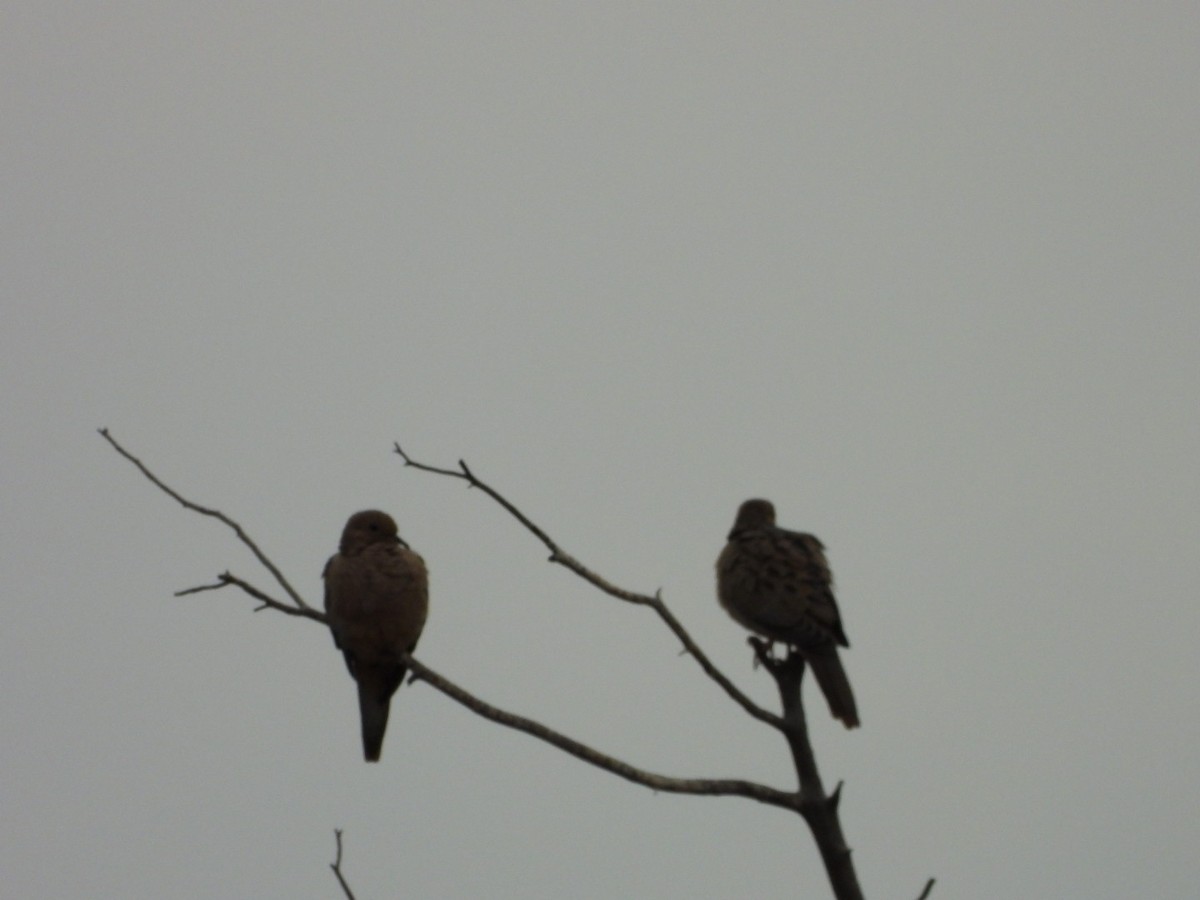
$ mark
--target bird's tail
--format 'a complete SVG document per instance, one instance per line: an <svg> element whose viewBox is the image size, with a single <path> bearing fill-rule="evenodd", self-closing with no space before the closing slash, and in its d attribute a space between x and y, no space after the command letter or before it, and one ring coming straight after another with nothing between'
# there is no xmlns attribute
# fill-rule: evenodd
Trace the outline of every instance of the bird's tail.
<svg viewBox="0 0 1200 900"><path fill-rule="evenodd" d="M834 718L842 721L847 728L854 728L860 724L853 692L835 647L831 647L814 653L807 653L806 658Z"/></svg>
<svg viewBox="0 0 1200 900"><path fill-rule="evenodd" d="M391 696L395 689L387 690L374 679L360 675L358 689L364 759L368 762L376 762L380 759L382 747L388 721Z"/></svg>

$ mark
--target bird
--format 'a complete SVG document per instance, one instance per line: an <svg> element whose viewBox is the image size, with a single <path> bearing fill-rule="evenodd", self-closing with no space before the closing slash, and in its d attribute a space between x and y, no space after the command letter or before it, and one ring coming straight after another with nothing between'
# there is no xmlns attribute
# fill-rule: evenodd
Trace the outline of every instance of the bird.
<svg viewBox="0 0 1200 900"><path fill-rule="evenodd" d="M326 616L336 648L342 651L348 669L357 684L364 760L376 763L380 758L392 697L407 674L407 666L398 658L401 653L413 653L424 627L428 611L428 575L424 560L399 537L397 526L391 516L378 510L365 510L351 515L342 532L337 553L328 560L323 571Z"/></svg>
<svg viewBox="0 0 1200 900"><path fill-rule="evenodd" d="M716 564L717 593L720 604L734 620L754 633L797 649L811 669L834 717L850 729L860 725L854 696L837 650L849 646L832 589L832 577L822 544L814 535L786 530L777 526L774 505L766 499L750 499L742 503Z"/></svg>

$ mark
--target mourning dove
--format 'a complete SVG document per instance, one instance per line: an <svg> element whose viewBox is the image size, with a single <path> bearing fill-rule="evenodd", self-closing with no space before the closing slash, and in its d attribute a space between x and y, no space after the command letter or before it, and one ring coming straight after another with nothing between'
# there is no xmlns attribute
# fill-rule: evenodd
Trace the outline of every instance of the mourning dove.
<svg viewBox="0 0 1200 900"><path fill-rule="evenodd" d="M771 640L784 642L797 650L810 666L835 718L850 728L860 725L854 697L836 648L849 646L832 591L832 576L820 541L812 535L785 530L775 525L775 509L768 500L750 499L740 505L736 520L716 564L718 602L742 626Z"/></svg>
<svg viewBox="0 0 1200 900"><path fill-rule="evenodd" d="M344 528L337 553L329 559L323 571L326 615L336 646L343 652L350 673L357 683L361 720L364 757L368 762L378 761L386 728L391 698L402 682L407 668L399 659L399 654L413 652L426 621L428 602L427 572L422 559L398 536L396 523L388 514L373 509L352 514Z"/></svg>

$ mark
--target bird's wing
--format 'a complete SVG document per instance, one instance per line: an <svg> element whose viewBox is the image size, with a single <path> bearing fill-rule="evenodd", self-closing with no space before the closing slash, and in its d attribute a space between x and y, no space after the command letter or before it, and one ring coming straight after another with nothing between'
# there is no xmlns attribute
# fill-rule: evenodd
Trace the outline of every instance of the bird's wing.
<svg viewBox="0 0 1200 900"><path fill-rule="evenodd" d="M340 554L329 558L323 568L321 577L324 585L324 607L326 614L326 618L336 649L342 649L339 631L340 622L336 607L336 600L334 596L330 574L336 563L340 558Z"/></svg>
<svg viewBox="0 0 1200 900"><path fill-rule="evenodd" d="M796 644L833 642L846 644L832 587L832 579L822 544L815 536L781 529L770 529L757 534L747 551L759 560L757 586L759 598L754 617L767 631Z"/></svg>

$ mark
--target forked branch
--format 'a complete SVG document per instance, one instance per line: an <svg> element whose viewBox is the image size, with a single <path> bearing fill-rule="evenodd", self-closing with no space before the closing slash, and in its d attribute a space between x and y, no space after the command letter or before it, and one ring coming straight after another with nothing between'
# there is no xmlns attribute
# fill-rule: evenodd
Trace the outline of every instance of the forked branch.
<svg viewBox="0 0 1200 900"><path fill-rule="evenodd" d="M757 658L776 682L784 715L784 735L790 750L800 787L797 809L809 827L819 851L838 900L862 900L862 894L851 857L851 852L843 833L838 812L841 790L840 782L831 794L826 794L808 735L805 712L801 700L801 684L805 669L804 657L791 648L783 660L773 657L771 642L753 637L749 639Z"/></svg>
<svg viewBox="0 0 1200 900"><path fill-rule="evenodd" d="M461 480L485 493L514 517L550 551L549 561L563 566L605 593L627 602L652 608L681 643L685 652L694 658L705 673L751 716L781 730L784 722L780 717L757 705L714 665L663 601L660 592L651 595L634 592L618 587L581 563L578 559L561 548L550 536L515 505L487 483L476 477L465 461L459 460L459 469L451 469L420 463L409 456L397 442L394 449L408 467Z"/></svg>
<svg viewBox="0 0 1200 900"><path fill-rule="evenodd" d="M336 856L335 860L330 866L347 900L356 900L355 896L343 875L341 868L343 849L343 843L342 838L343 834L341 829L335 829L336 847Z"/></svg>
<svg viewBox="0 0 1200 900"><path fill-rule="evenodd" d="M288 615L303 617L326 624L327 620L324 614L308 606L300 607L290 605L273 598L246 581L226 571L217 576L217 582L209 585L200 585L175 592L175 596L179 597L209 591L214 591L230 586L238 587L245 593L262 603L253 610L257 612L266 609L272 609Z"/></svg>
<svg viewBox="0 0 1200 900"><path fill-rule="evenodd" d="M230 584L237 585L269 607L291 615L303 616L324 622L324 615L309 606L294 589L282 573L249 536L238 523L218 510L205 507L186 499L154 475L142 461L129 452L112 437L107 428L101 428L98 433L122 456L129 461L153 484L185 508L202 515L216 519L232 529L238 538L270 573L291 599L293 606L276 601L227 572L220 576L218 583L214 585L189 589L179 592L177 596L205 590L215 590Z"/></svg>
<svg viewBox="0 0 1200 900"><path fill-rule="evenodd" d="M529 734L585 761L634 782L663 792L741 796L772 805L795 809L799 799L798 795L751 782L728 779L683 779L647 772L557 732L542 724L490 705L415 659L409 659L414 678L422 680L484 718ZM295 606L278 600L246 581L228 572L220 574L215 583L180 590L176 597L234 586L259 601L257 610L268 609L325 623L325 616L302 600L275 566L236 522L221 512L187 500L159 479L138 459L122 447L104 428L99 432L119 453L135 465L149 481L189 510L216 518L230 526L295 601ZM608 585L607 593L656 608L680 636L685 645L718 680L724 678L711 664L658 598L633 594ZM506 500L467 472L472 482L486 490L551 548L560 563L571 558L559 550L550 538ZM572 560L569 566L587 574L588 580L600 586L609 584ZM760 711L773 724L783 721L765 711Z"/></svg>
<svg viewBox="0 0 1200 900"><path fill-rule="evenodd" d="M756 705L716 668L665 604L660 593L642 594L620 588L582 564L498 491L476 477L463 460L457 470L431 466L413 460L395 443L395 451L407 466L464 481L470 487L479 488L512 515L550 551L550 562L558 563L610 596L653 609L705 673L751 716L781 731L790 747L799 782L799 791L787 792L754 782L732 779L684 779L647 772L601 752L534 721L490 705L411 657L406 658L415 680L421 680L482 717L530 735L617 776L657 791L692 794L738 796L798 812L809 825L824 861L835 896L841 900L861 900L862 895L837 815L841 784L828 796L822 785L809 739L799 691L805 663L795 652L780 660L773 657L768 643L751 638L757 656L777 683L784 715L778 716ZM256 610L268 609L325 623L325 615L305 602L276 567L238 523L221 512L189 501L159 479L140 460L122 447L104 428L99 431L106 441L158 488L190 511L216 519L229 527L273 577L292 602L281 601L227 571L219 575L215 584L195 586L176 593L181 596L234 586L260 602ZM346 897L355 898L341 872L342 834L337 829L337 858L331 866ZM935 882L930 878L917 900L928 899Z"/></svg>
<svg viewBox="0 0 1200 900"><path fill-rule="evenodd" d="M809 738L799 690L805 664L800 654L791 651L783 661L772 657L769 643L751 638L758 659L775 679L784 715L777 716L751 702L706 656L656 592L653 596L623 589L608 581L561 548L546 532L503 495L476 476L463 459L455 470L414 461L396 442L393 449L408 467L464 481L469 487L478 488L513 516L550 551L549 562L560 564L605 593L630 603L652 608L711 679L750 715L782 731L791 752L800 787L799 792L787 793L745 782L710 782L670 779L633 769L529 721L471 701L466 693L447 682L438 684L417 660L413 660L413 670L420 677L481 715L503 724L526 732L620 776L657 789L694 793L733 793L794 810L806 820L822 857L837 900L862 900L862 893L838 817L841 783L830 795L824 791ZM931 878L918 900L926 900L934 884ZM692 789L699 784L709 785L704 791Z"/></svg>

